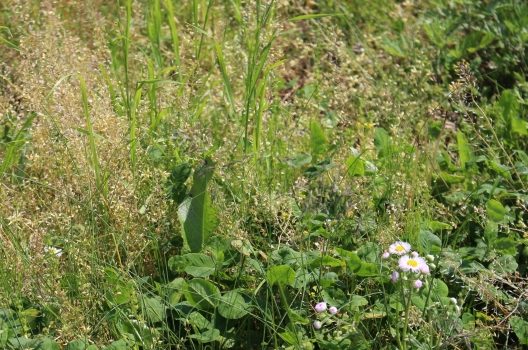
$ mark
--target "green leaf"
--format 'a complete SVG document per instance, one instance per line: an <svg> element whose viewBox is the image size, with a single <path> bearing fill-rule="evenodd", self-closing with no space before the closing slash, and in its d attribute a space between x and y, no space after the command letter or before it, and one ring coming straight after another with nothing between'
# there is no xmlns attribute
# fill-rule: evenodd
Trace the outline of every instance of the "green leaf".
<svg viewBox="0 0 528 350"><path fill-rule="evenodd" d="M365 161L359 158L361 157L351 156L346 161L348 175L352 177L357 176L361 176L365 175Z"/></svg>
<svg viewBox="0 0 528 350"><path fill-rule="evenodd" d="M520 135L524 136L528 135L528 122L525 121L515 116L511 118L511 126L512 132L516 133Z"/></svg>
<svg viewBox="0 0 528 350"><path fill-rule="evenodd" d="M208 343L216 341L221 339L221 335L219 330L215 328L211 329L209 329L203 332L190 335L189 337L198 341L201 343Z"/></svg>
<svg viewBox="0 0 528 350"><path fill-rule="evenodd" d="M433 280L432 291L433 295L439 297L447 297L449 292L448 286L441 280L436 278Z"/></svg>
<svg viewBox="0 0 528 350"><path fill-rule="evenodd" d="M460 129L457 133L457 142L460 164L461 168L465 169L466 168L466 164L471 161L473 157L472 154L471 149L468 142L466 137Z"/></svg>
<svg viewBox="0 0 528 350"><path fill-rule="evenodd" d="M320 154L321 155L325 153L328 141L325 133L320 123L314 120L310 124L310 143L312 155L313 158L317 158Z"/></svg>
<svg viewBox="0 0 528 350"><path fill-rule="evenodd" d="M350 298L348 305L349 308L352 309L358 309L358 308L363 306L368 305L368 300L365 298L361 296L357 295L352 295Z"/></svg>
<svg viewBox="0 0 528 350"><path fill-rule="evenodd" d="M511 123L512 118L519 116L519 102L516 96L512 90L504 90L502 93L500 98L498 102L498 105L501 111L501 115L503 120L507 125Z"/></svg>
<svg viewBox="0 0 528 350"><path fill-rule="evenodd" d="M283 285L288 285L293 286L295 281L295 272L290 266L286 265L277 265L269 268L266 275L268 283L272 286L276 284Z"/></svg>
<svg viewBox="0 0 528 350"><path fill-rule="evenodd" d="M338 249L339 254L344 257L345 262L348 269L354 274L360 277L372 277L378 275L378 266L375 264L362 261L360 257L354 252L350 252L342 249Z"/></svg>
<svg viewBox="0 0 528 350"><path fill-rule="evenodd" d="M146 316L147 320L153 323L160 322L164 321L165 317L166 310L160 297L158 295L153 297L146 297L142 298L142 304L141 304L143 311Z"/></svg>
<svg viewBox="0 0 528 350"><path fill-rule="evenodd" d="M312 156L309 154L305 153L301 153L287 160L286 163L290 166L294 168L301 168L306 165L310 164L312 160Z"/></svg>
<svg viewBox="0 0 528 350"><path fill-rule="evenodd" d="M502 222L507 212L503 205L498 201L494 199L490 199L486 204L487 214L490 219L495 222Z"/></svg>
<svg viewBox="0 0 528 350"><path fill-rule="evenodd" d="M206 277L214 273L215 269L215 263L212 257L201 253L189 253L179 256L174 256L169 259L168 263L169 267L172 271L179 272L184 272L195 277Z"/></svg>
<svg viewBox="0 0 528 350"><path fill-rule="evenodd" d="M518 264L515 259L514 256L506 254L493 261L489 266L489 269L502 276L514 273L518 269Z"/></svg>
<svg viewBox="0 0 528 350"><path fill-rule="evenodd" d="M75 340L71 342L65 347L65 350L96 350L98 349L97 346L93 345L91 345L87 342L83 340Z"/></svg>
<svg viewBox="0 0 528 350"><path fill-rule="evenodd" d="M378 153L378 157L379 157L383 158L391 155L392 153L392 144L391 139L388 133L385 129L381 128L376 128L375 130L374 139L374 143Z"/></svg>
<svg viewBox="0 0 528 350"><path fill-rule="evenodd" d="M128 350L129 348L128 343L123 339L121 339L113 342L107 347L103 350Z"/></svg>
<svg viewBox="0 0 528 350"><path fill-rule="evenodd" d="M206 280L198 278L195 278L188 283L184 292L186 299L191 305L201 309L213 308L217 306L219 302L220 298L220 292L218 287L212 283Z"/></svg>
<svg viewBox="0 0 528 350"><path fill-rule="evenodd" d="M184 236L184 240L192 252L200 252L204 243L210 235L217 225L217 214L211 202L210 194L207 190L208 183L212 177L214 169L214 164L210 158L206 158L203 166L194 173L193 180L193 185L191 191L191 198L185 199L178 209L178 215L183 227Z"/></svg>
<svg viewBox="0 0 528 350"><path fill-rule="evenodd" d="M401 46L401 42L396 41L388 39L387 37L384 37L382 41L381 46L386 52L393 56L401 58L405 58L407 55L404 51Z"/></svg>
<svg viewBox="0 0 528 350"><path fill-rule="evenodd" d="M518 316L512 316L509 321L512 328L517 336L521 345L528 345L528 322L522 318Z"/></svg>
<svg viewBox="0 0 528 350"><path fill-rule="evenodd" d="M345 267L346 265L345 261L332 257L328 255L324 255L317 258L313 260L310 264L311 267L321 267L319 266L326 267Z"/></svg>
<svg viewBox="0 0 528 350"><path fill-rule="evenodd" d="M418 240L422 249L426 253L436 253L440 251L442 246L441 239L436 235L430 231L422 229L419 233Z"/></svg>
<svg viewBox="0 0 528 350"><path fill-rule="evenodd" d="M191 166L187 163L182 163L173 168L170 175L168 179L167 185L169 196L173 199L175 203L180 204L183 202L187 193L187 188L185 184L191 173Z"/></svg>
<svg viewBox="0 0 528 350"><path fill-rule="evenodd" d="M242 295L235 291L229 291L223 295L220 299L220 303L218 306L218 311L221 316L227 319L238 319L243 317L248 314L249 310L249 304L247 303Z"/></svg>
<svg viewBox="0 0 528 350"><path fill-rule="evenodd" d="M517 254L517 247L520 243L517 242L517 241L510 237L502 237L504 238L499 238L494 241L493 243L493 247L504 254L515 255Z"/></svg>

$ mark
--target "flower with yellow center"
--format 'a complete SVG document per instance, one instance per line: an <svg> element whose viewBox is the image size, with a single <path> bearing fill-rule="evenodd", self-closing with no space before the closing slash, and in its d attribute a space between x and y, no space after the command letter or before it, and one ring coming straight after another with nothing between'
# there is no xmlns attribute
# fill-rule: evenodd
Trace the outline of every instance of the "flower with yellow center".
<svg viewBox="0 0 528 350"><path fill-rule="evenodd" d="M405 272L411 271L417 273L421 272L423 268L427 265L424 259L418 256L414 257L411 257L407 255L405 255L400 258L398 262L400 269Z"/></svg>
<svg viewBox="0 0 528 350"><path fill-rule="evenodd" d="M389 246L389 253L392 254L399 255L403 255L407 253L411 250L411 246L408 242L397 241Z"/></svg>

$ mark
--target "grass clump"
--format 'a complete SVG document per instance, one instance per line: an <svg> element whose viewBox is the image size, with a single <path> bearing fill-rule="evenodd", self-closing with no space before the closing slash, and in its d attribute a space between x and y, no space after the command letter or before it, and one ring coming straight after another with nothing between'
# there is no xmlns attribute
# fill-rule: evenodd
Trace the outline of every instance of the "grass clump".
<svg viewBox="0 0 528 350"><path fill-rule="evenodd" d="M528 173L525 64L527 7L520 1L483 2L289 1L226 2L161 0L108 2L10 0L0 5L0 160L0 347L8 349L255 349L362 349L521 348L528 343L526 294Z"/></svg>

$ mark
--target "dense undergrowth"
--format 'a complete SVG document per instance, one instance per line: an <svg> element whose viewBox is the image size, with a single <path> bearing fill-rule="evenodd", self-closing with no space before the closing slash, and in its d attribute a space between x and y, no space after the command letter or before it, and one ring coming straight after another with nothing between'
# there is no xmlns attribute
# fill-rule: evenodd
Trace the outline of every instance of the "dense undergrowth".
<svg viewBox="0 0 528 350"><path fill-rule="evenodd" d="M0 348L11 349L496 349L520 349L528 344L528 226L528 85L527 80L528 4L515 0L479 1L299 1L125 0L119 1L3 0L0 11Z"/></svg>

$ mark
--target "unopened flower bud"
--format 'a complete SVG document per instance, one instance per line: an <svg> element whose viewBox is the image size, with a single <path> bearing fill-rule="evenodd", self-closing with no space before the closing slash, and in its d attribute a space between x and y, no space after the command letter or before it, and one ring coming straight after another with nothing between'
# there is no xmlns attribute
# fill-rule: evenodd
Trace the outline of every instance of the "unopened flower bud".
<svg viewBox="0 0 528 350"><path fill-rule="evenodd" d="M322 324L321 321L317 320L313 322L313 328L317 330L321 329L322 328Z"/></svg>
<svg viewBox="0 0 528 350"><path fill-rule="evenodd" d="M328 309L328 310L330 314L334 315L338 313L338 309L334 306L333 306Z"/></svg>
<svg viewBox="0 0 528 350"><path fill-rule="evenodd" d="M423 286L423 282L420 280L415 280L413 284L414 288L419 289Z"/></svg>
<svg viewBox="0 0 528 350"><path fill-rule="evenodd" d="M323 312L327 310L327 306L326 302L320 302L315 305L315 311L319 313Z"/></svg>

